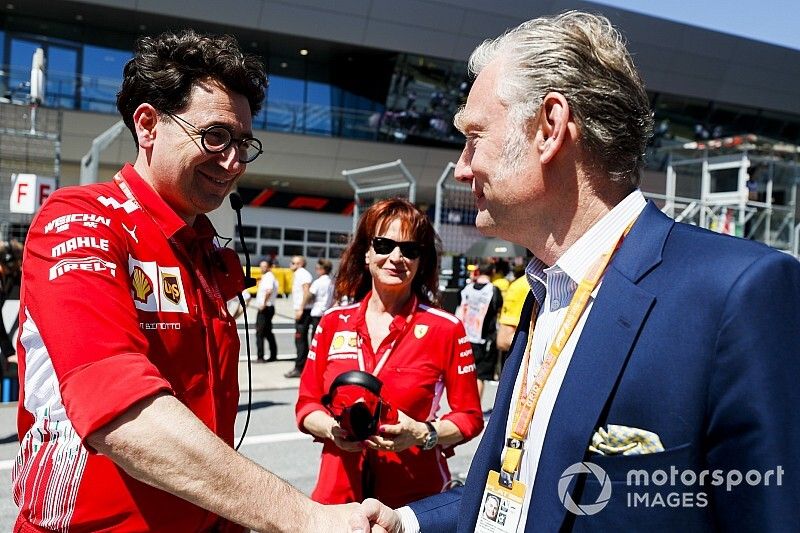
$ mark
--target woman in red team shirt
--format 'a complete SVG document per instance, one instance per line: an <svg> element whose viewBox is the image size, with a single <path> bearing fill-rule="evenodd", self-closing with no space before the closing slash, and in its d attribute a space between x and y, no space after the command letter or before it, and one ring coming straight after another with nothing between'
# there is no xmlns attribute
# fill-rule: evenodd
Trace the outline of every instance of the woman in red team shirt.
<svg viewBox="0 0 800 533"><path fill-rule="evenodd" d="M363 214L352 242L344 252L336 282L335 298L357 303L328 310L317 328L301 380L296 412L298 427L324 443L319 478L311 498L321 503L345 503L375 497L393 508L445 490L451 480L446 460L455 445L465 442L481 433L483 422L472 353L460 320L432 305L438 292L438 237L426 216L406 200L397 198L379 201ZM337 375L352 370L368 371L382 381L381 397L397 410L399 423L380 425L378 435L354 442L321 402ZM440 399L445 389L451 412L438 417Z"/></svg>

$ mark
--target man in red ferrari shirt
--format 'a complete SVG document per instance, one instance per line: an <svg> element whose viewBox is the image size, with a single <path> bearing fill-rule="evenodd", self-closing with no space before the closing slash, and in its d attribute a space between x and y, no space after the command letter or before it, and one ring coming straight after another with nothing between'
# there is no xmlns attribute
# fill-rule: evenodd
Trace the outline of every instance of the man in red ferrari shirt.
<svg viewBox="0 0 800 533"><path fill-rule="evenodd" d="M214 245L215 230L204 214L218 207L262 147L252 134L251 119L260 109L266 83L264 68L255 57L242 55L234 39L185 32L140 39L135 57L126 66L117 105L138 146L136 162L121 169L111 182L57 190L34 219L26 243L20 312L19 363L22 391L17 424L21 443L13 474L15 500L20 509L14 532L51 531L205 531L280 530L325 531L345 530L348 513L344 508L325 509L233 450L233 430L239 395L237 382L239 345L236 324L224 305L243 288L241 268L233 251Z"/></svg>

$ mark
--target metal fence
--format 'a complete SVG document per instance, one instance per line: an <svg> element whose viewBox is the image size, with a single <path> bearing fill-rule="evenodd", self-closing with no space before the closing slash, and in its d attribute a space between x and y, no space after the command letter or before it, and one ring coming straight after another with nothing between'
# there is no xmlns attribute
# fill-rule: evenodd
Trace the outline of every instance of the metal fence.
<svg viewBox="0 0 800 533"><path fill-rule="evenodd" d="M23 242L33 215L10 212L9 200L12 190L12 175L18 173L28 173L56 178L57 184L60 176L60 164L62 111L44 108L35 109L30 106L4 103L0 103L0 200L0 239L5 240L16 239Z"/></svg>

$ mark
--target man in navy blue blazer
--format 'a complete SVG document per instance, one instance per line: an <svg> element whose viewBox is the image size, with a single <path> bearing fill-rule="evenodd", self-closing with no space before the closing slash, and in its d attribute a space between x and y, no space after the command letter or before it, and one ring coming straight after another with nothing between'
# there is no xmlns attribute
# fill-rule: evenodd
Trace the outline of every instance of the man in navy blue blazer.
<svg viewBox="0 0 800 533"><path fill-rule="evenodd" d="M558 16L532 20L474 50L469 65L476 78L466 104L456 117L456 126L467 136L455 173L457 179L472 185L478 210L476 224L482 232L525 245L535 255L527 269L531 289L498 390L494 410L475 455L464 487L422 500L395 512L372 499L361 505L376 530L437 532L456 531L786 531L800 528L800 265L795 258L757 243L718 234L676 222L645 201L637 187L645 148L653 126L647 94L620 35L604 17L571 11ZM499 494L503 519L490 526L480 512L489 494ZM526 420L519 398L534 398L537 403L521 439L513 413ZM520 461L512 460L518 448L523 448ZM519 487L517 500L509 488Z"/></svg>

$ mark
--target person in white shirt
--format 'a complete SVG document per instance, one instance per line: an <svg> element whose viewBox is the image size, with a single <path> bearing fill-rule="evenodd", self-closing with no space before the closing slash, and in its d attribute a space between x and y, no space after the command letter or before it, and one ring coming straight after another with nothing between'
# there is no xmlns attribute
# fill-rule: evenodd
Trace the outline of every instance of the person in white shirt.
<svg viewBox="0 0 800 533"><path fill-rule="evenodd" d="M524 245L534 256L526 270L531 289L496 394L494 411L474 455L465 486L414 502L395 511L369 498L361 508L382 532L464 532L755 531L794 531L800 523L800 457L794 444L800 440L800 342L800 261L765 245L712 232L670 219L638 189L653 120L649 98L620 32L603 16L570 11L557 16L536 18L478 46L468 64L476 79L454 123L467 139L453 175L471 187L477 204L476 226L483 233ZM499 498L495 521L480 511L489 495ZM708 480L709 474L740 480L733 486Z"/></svg>
<svg viewBox="0 0 800 533"><path fill-rule="evenodd" d="M258 311L256 321L256 336L257 358L258 362L265 362L264 343L266 339L269 346L270 355L268 361L276 361L278 350L275 336L272 330L272 323L275 312L274 306L278 290L277 280L271 271L274 263L270 258L260 261L261 274L255 299L255 304Z"/></svg>
<svg viewBox="0 0 800 533"><path fill-rule="evenodd" d="M325 311L330 308L332 304L334 287L330 274L333 266L331 261L324 258L317 260L316 270L318 278L311 283L309 290L309 295L312 305L310 313L311 319L311 325L310 329L313 335Z"/></svg>
<svg viewBox="0 0 800 533"><path fill-rule="evenodd" d="M302 256L293 256L290 263L290 268L293 272L292 295L293 308L295 320L295 336L296 358L294 367L283 376L287 378L300 378L305 363L309 348L309 336L311 321L311 309L312 305L309 292L312 279L310 272L306 268L306 258Z"/></svg>

